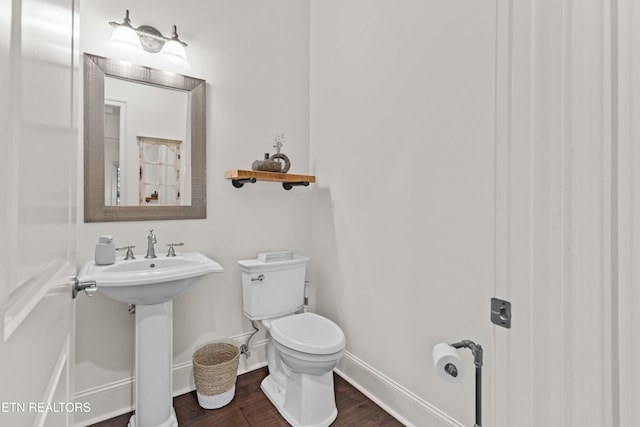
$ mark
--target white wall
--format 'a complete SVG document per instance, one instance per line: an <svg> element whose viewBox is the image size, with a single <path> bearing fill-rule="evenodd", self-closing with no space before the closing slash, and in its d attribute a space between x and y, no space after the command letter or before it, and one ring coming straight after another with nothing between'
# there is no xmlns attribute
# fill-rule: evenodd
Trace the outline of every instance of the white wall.
<svg viewBox="0 0 640 427"><path fill-rule="evenodd" d="M85 224L79 211L78 260L82 262L92 259L96 237L102 234L113 234L118 245L134 244L138 254L145 253L148 228L153 228L158 240L157 252L162 254L166 242L185 242L184 251L197 250L217 260L225 269L224 273L204 278L174 304L174 365L189 362L194 349L204 343L252 331L251 324L243 317L239 271L235 260L253 257L258 251L289 249L305 254L309 253L309 241L307 229L310 205L308 189L295 188L285 192L280 184L258 183L235 189L223 176L226 169L249 169L253 160L262 158L264 152L273 152L273 136L283 131L288 141L283 150L292 160L291 173L309 173L308 114L309 61L308 54L308 3L295 0L261 1L256 0L163 2L161 8L153 0L135 1L84 1L81 6L81 51L111 57L117 54L104 44L113 29L106 23L112 20L121 21L126 7L130 9L133 25L150 24L167 33L175 23L181 38L190 45L187 49L191 68L181 73L207 80L207 220L197 220ZM98 294L90 300L82 294L77 303L77 340L76 389L78 393L100 391L131 377L133 364L134 325L125 305ZM168 64L156 63L146 55L140 58L143 65L172 67ZM95 408L94 417L100 411L115 411L115 407Z"/></svg>
<svg viewBox="0 0 640 427"><path fill-rule="evenodd" d="M490 349L492 340L489 307L493 283L494 247L493 141L495 38L495 3L466 1L448 2L416 0L391 1L320 1L311 1L311 165L319 183L313 188L311 253L318 311L337 321L346 333L348 354L339 367L355 376L368 365L381 375L467 426L474 423L474 379L471 352L463 351L469 373L462 384L450 384L436 379L430 355L434 344L470 339ZM418 426L447 425L436 419L435 410L412 417L402 414ZM395 397L381 395L383 388L368 390L393 408ZM485 390L490 390L491 362L485 359Z"/></svg>

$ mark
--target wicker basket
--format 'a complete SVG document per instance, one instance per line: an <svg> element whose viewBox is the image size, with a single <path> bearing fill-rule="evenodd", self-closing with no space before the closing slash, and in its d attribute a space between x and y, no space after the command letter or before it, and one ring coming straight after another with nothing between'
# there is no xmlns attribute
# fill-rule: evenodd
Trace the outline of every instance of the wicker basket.
<svg viewBox="0 0 640 427"><path fill-rule="evenodd" d="M237 372L239 362L240 352L236 346L226 343L213 343L206 345L195 352L192 357L197 395L200 406L206 409L214 409L219 408L229 403L234 398Z"/></svg>

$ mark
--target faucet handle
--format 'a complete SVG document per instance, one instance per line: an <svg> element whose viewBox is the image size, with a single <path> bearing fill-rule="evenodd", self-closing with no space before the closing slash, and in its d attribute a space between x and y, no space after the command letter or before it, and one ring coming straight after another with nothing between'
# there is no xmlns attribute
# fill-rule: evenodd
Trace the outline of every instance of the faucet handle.
<svg viewBox="0 0 640 427"><path fill-rule="evenodd" d="M166 256L168 257L172 257L176 256L175 250L174 247L177 246L182 246L185 244L181 242L179 243L170 243L166 245L170 248L169 249L168 252Z"/></svg>
<svg viewBox="0 0 640 427"><path fill-rule="evenodd" d="M128 260L135 259L132 249L136 247L132 245L129 246L126 246L118 248L115 249L118 251L127 249L125 250L127 250L124 260Z"/></svg>

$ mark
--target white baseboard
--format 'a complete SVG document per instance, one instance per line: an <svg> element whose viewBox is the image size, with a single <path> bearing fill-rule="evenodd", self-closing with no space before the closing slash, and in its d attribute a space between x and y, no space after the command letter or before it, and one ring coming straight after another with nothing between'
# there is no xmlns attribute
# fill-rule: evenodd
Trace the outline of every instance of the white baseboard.
<svg viewBox="0 0 640 427"><path fill-rule="evenodd" d="M345 352L343 357L335 370L339 375L407 427L421 426L436 427L464 427L464 425L391 379L349 352Z"/></svg>
<svg viewBox="0 0 640 427"><path fill-rule="evenodd" d="M78 392L74 396L74 401L88 404L91 409L89 412L75 414L75 427L82 427L102 421L133 411L133 378L131 377L119 381ZM173 365L173 395L178 396L195 390L195 383L193 377L192 361ZM241 354L238 369L238 375L266 366L266 346L267 340L262 340L251 344L251 356L247 358ZM233 344L239 347L246 343L249 333L230 338Z"/></svg>
<svg viewBox="0 0 640 427"><path fill-rule="evenodd" d="M386 411L408 427L420 426L437 427L464 427L463 424L451 417L375 369L347 351L346 351L336 370L339 375ZM75 402L90 404L91 411L75 415L75 426L80 427L106 420L133 410L133 377L79 392L74 395ZM174 397L195 390L192 365L191 361L173 366L173 379ZM251 344L251 356L247 358L241 354L238 370L238 375L266 366L266 339ZM250 333L230 338L231 342L239 347L244 344Z"/></svg>
<svg viewBox="0 0 640 427"><path fill-rule="evenodd" d="M88 405L90 411L75 414L74 425L78 427L86 426L118 416L133 410L133 378L129 378L107 384L75 393L74 398L74 402Z"/></svg>

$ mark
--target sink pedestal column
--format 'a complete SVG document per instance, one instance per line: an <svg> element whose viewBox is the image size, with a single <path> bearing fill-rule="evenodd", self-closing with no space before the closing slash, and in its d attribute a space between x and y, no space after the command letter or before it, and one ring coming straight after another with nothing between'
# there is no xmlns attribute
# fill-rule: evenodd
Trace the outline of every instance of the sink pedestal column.
<svg viewBox="0 0 640 427"><path fill-rule="evenodd" d="M129 427L178 427L177 419L172 404L172 352L172 300L163 303L151 305L136 305L135 320L136 325L134 406L136 411L129 421Z"/></svg>

